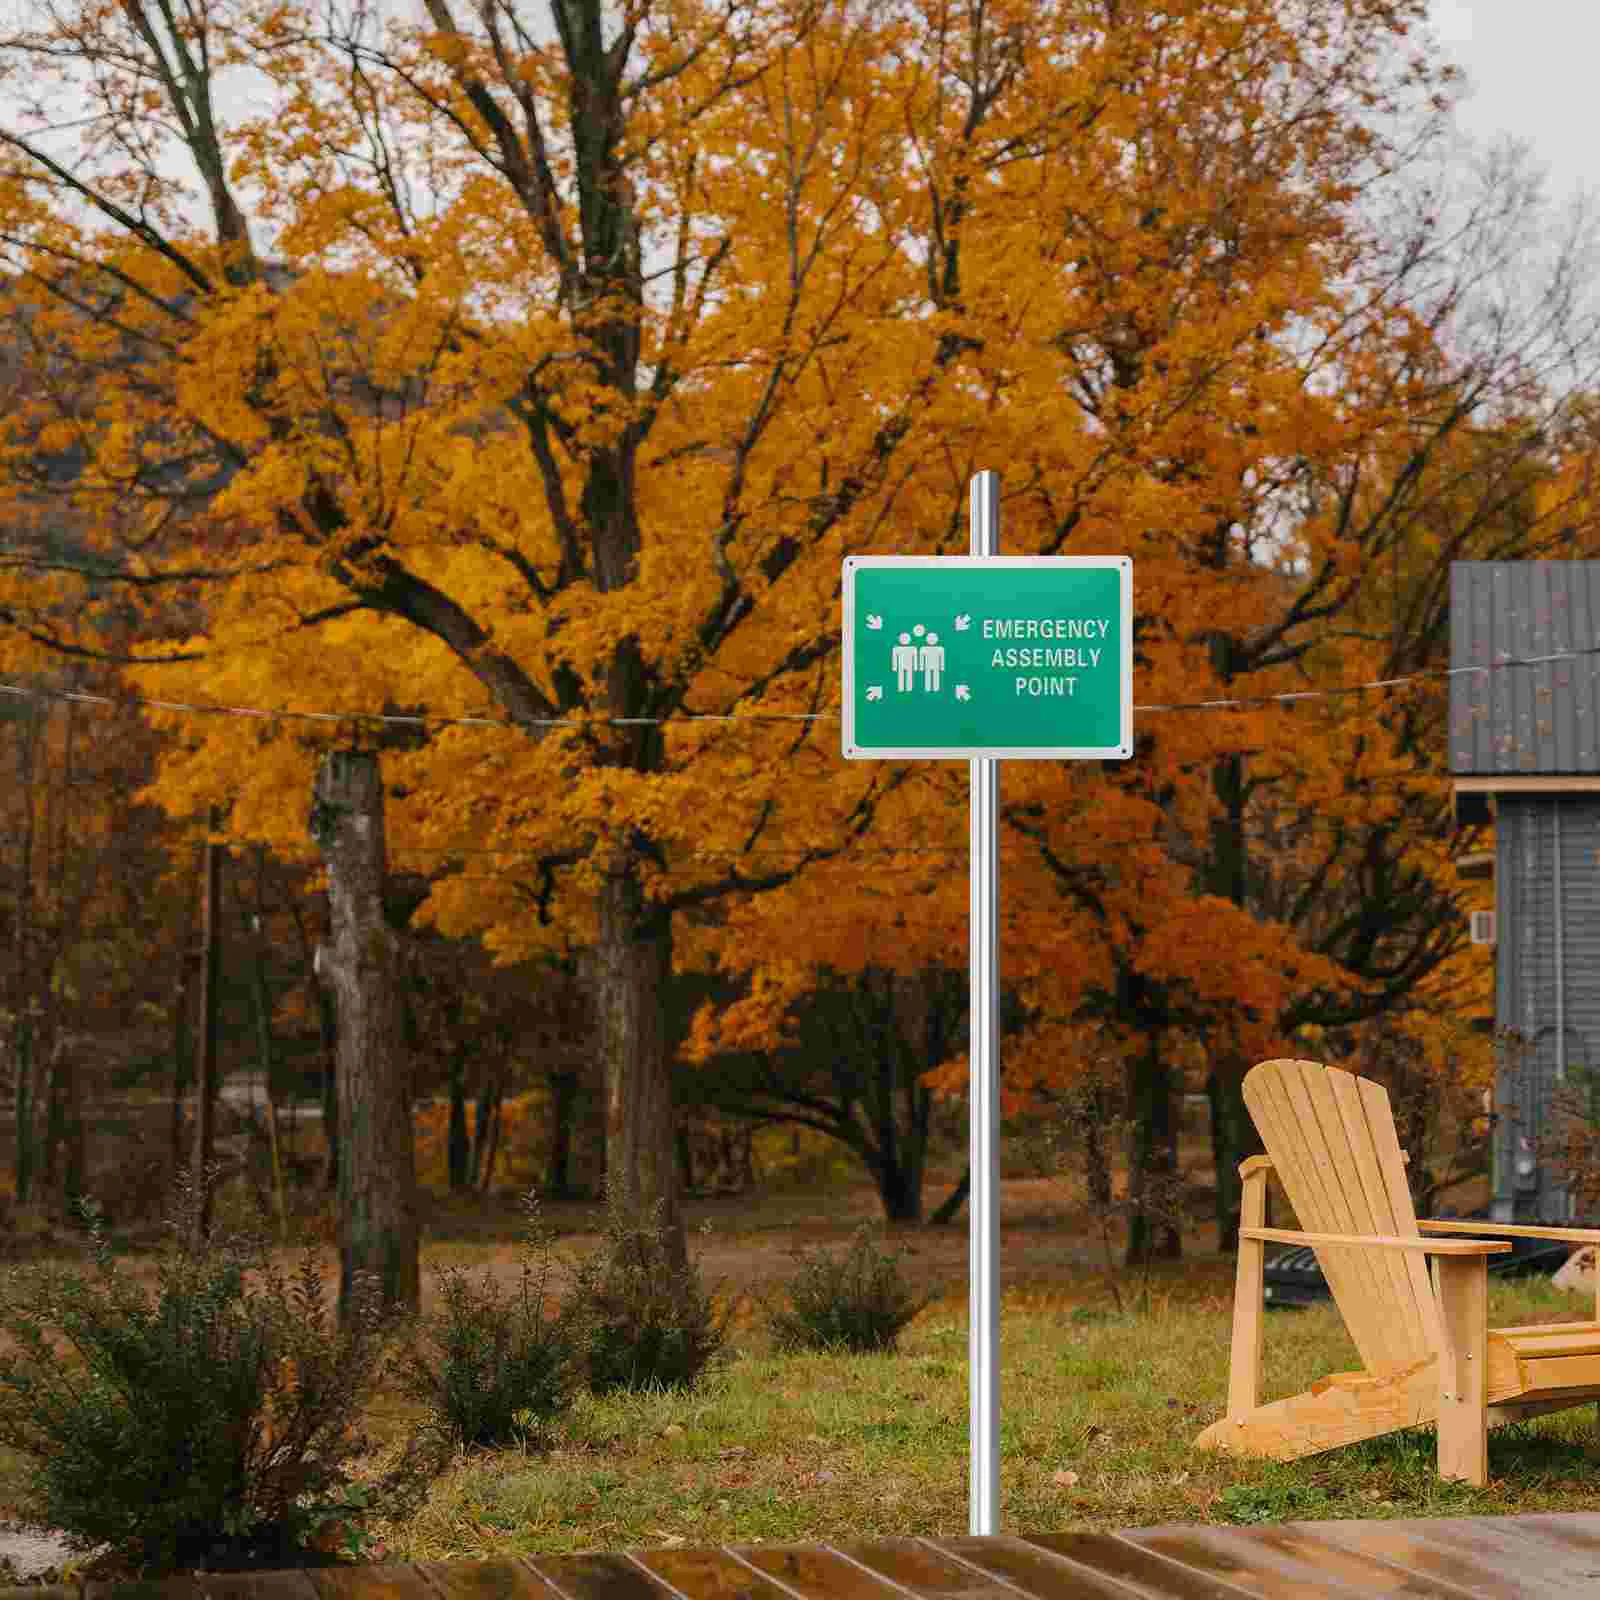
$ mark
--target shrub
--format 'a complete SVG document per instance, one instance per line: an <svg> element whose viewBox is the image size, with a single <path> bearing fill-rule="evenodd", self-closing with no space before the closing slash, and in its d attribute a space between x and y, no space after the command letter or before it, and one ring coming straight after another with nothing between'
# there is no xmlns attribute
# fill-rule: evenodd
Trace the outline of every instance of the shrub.
<svg viewBox="0 0 1600 1600"><path fill-rule="evenodd" d="M504 1301L490 1271L475 1288L462 1268L447 1267L436 1270L444 1311L423 1321L389 1369L400 1391L429 1405L434 1420L463 1445L523 1444L565 1409L582 1380L578 1367L579 1349L569 1311L547 1320L543 1311L551 1268L550 1238L538 1225L536 1200L530 1191L521 1204L528 1222L519 1290ZM532 1260L536 1250L543 1260L536 1276Z"/></svg>
<svg viewBox="0 0 1600 1600"><path fill-rule="evenodd" d="M97 1278L53 1267L12 1268L0 1300L0 1324L20 1353L0 1356L0 1443L34 1459L27 1515L93 1542L105 1542L149 1568L283 1564L308 1547L322 1523L350 1508L348 1461L366 1446L350 1427L375 1372L386 1323L371 1282L362 1285L351 1327L332 1330L315 1261L309 1254L288 1283L257 1237L217 1234L198 1251L191 1242L198 1188L183 1177L170 1225L178 1245L161 1263L155 1301L117 1270L97 1207L86 1205ZM245 1283L249 1268L261 1274L259 1288ZM51 1330L68 1348L56 1350Z"/></svg>
<svg viewBox="0 0 1600 1600"><path fill-rule="evenodd" d="M841 1257L795 1251L800 1270L786 1288L789 1305L772 1310L768 1321L779 1350L847 1350L855 1353L895 1350L901 1330L932 1302L932 1297L917 1300L899 1274L899 1252L881 1253L872 1246L870 1224L864 1224L855 1231L849 1250Z"/></svg>
<svg viewBox="0 0 1600 1600"><path fill-rule="evenodd" d="M616 1390L691 1389L723 1354L733 1306L719 1312L692 1261L676 1271L671 1263L659 1201L647 1226L626 1216L608 1189L606 1235L600 1250L573 1270L571 1307L589 1388L596 1396Z"/></svg>

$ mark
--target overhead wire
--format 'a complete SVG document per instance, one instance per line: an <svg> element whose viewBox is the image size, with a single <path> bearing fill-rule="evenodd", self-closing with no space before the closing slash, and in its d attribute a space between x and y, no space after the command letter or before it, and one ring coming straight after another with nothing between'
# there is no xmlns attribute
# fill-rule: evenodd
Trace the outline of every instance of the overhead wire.
<svg viewBox="0 0 1600 1600"><path fill-rule="evenodd" d="M135 695L110 695L87 691L0 681L0 693L17 698L102 706L117 709L139 708L197 716L231 716L265 721L300 720L339 724L370 723L428 727L468 726L498 728L514 727L653 726L701 722L838 722L840 713L681 713L669 718L617 717L530 719L513 717L439 716L418 713L327 711L203 704ZM1133 712L1146 714L1229 710L1339 698L1472 674L1486 675L1500 669L1527 668L1600 656L1600 646L1528 657L1506 657L1491 663L1420 671L1398 676L1324 688L1193 701L1134 704ZM495 847L460 844L422 845L390 845L392 855L526 857L537 860L542 853L515 846ZM727 860L805 856L821 846L802 847L675 851L681 859ZM865 847L851 856L955 855L965 853L966 845ZM232 838L223 842L234 847L281 847L281 842Z"/></svg>
<svg viewBox="0 0 1600 1600"><path fill-rule="evenodd" d="M329 711L195 703L135 695L113 695L0 681L0 692L15 697L47 699L120 708L136 707L178 714L239 717L268 721L303 720L337 724L368 723L422 727L561 728L656 726L703 723L774 722L839 722L840 712L796 713L758 711L731 713L680 712L668 717L618 717L599 715L581 718L528 718L509 714L495 717L359 711ZM1525 668L1600 655L1599 646L1532 657L1506 658L1487 664L1423 670L1397 676L1323 688L1177 702L1136 703L1132 708L1136 715L1237 709L1331 699L1470 674L1486 674L1506 668Z"/></svg>

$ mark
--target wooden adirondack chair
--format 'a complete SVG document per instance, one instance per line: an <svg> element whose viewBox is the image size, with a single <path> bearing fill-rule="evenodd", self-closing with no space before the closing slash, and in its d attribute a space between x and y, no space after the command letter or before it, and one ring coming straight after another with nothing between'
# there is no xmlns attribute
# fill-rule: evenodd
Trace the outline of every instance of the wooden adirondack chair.
<svg viewBox="0 0 1600 1600"><path fill-rule="evenodd" d="M1242 1163L1243 1193L1227 1414L1197 1439L1198 1447L1289 1460L1417 1424L1437 1423L1439 1475L1481 1486L1487 1481L1487 1428L1600 1399L1600 1304L1594 1321L1488 1330L1486 1316L1487 1256L1510 1250L1509 1242L1462 1237L1424 1238L1420 1232L1470 1236L1486 1225L1416 1220L1387 1094L1382 1085L1314 1062L1276 1059L1259 1064L1245 1076L1242 1094L1268 1153ZM1365 1370L1324 1377L1303 1394L1260 1404L1264 1247L1269 1241L1312 1246ZM1264 1227L1267 1172L1276 1171L1304 1232ZM1497 1233L1600 1244L1600 1230L1492 1225Z"/></svg>

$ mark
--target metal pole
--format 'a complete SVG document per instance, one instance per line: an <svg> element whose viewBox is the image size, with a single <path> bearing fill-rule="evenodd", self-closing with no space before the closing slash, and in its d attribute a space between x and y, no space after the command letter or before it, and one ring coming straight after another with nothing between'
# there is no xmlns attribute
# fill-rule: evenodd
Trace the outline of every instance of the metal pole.
<svg viewBox="0 0 1600 1600"><path fill-rule="evenodd" d="M998 853L999 760L983 758L970 759L969 1048L970 1195L969 1228L970 1533L993 1536L997 1531L999 1498L998 1051L999 1014ZM970 489L970 554L977 558L999 554L999 476L988 470L973 477Z"/></svg>

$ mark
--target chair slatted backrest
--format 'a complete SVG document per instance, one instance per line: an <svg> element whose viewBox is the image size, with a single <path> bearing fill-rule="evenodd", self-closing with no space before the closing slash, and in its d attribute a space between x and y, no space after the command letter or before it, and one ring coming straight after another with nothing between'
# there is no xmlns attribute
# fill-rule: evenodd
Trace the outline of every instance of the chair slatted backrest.
<svg viewBox="0 0 1600 1600"><path fill-rule="evenodd" d="M1256 1065L1243 1079L1243 1097L1303 1232L1419 1236L1387 1091L1379 1084L1313 1061L1273 1060ZM1368 1371L1377 1372L1425 1360L1439 1348L1438 1310L1424 1255L1416 1252L1319 1246L1315 1251L1331 1292Z"/></svg>

